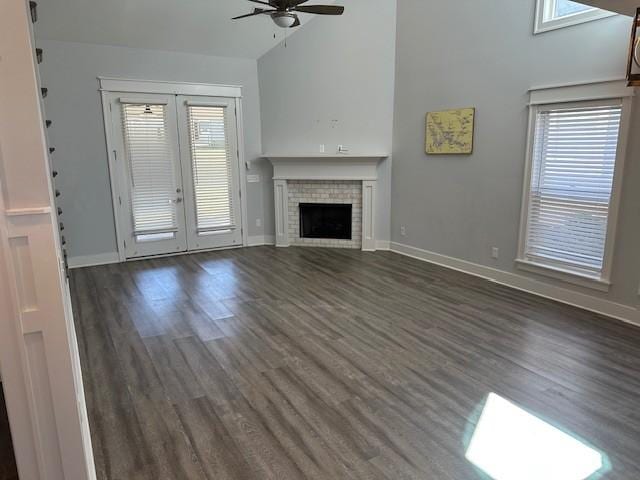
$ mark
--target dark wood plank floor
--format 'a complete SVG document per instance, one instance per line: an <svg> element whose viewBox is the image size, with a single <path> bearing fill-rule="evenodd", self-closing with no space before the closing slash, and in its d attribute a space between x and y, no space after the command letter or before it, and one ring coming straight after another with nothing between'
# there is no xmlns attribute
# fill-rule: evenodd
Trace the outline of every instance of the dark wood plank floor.
<svg viewBox="0 0 640 480"><path fill-rule="evenodd" d="M622 323L455 272L387 252L369 253L345 250L259 247L73 270L72 289L98 479L471 479L483 477L465 458L465 448L489 392L496 393L606 454L609 464L603 478L640 479L640 330Z"/></svg>

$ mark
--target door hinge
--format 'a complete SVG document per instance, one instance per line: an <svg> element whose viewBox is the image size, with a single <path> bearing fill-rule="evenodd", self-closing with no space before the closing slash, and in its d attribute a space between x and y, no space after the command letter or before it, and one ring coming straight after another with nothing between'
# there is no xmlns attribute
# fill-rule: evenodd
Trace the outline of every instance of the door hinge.
<svg viewBox="0 0 640 480"><path fill-rule="evenodd" d="M109 103L109 107L110 113L112 110L112 105L113 104Z"/></svg>
<svg viewBox="0 0 640 480"><path fill-rule="evenodd" d="M123 240L124 247L126 250L127 247L126 240Z"/></svg>
<svg viewBox="0 0 640 480"><path fill-rule="evenodd" d="M117 151L114 149L113 151L114 161L117 161Z"/></svg>
<svg viewBox="0 0 640 480"><path fill-rule="evenodd" d="M119 196L118 195L118 200L120 205L122 205L121 197Z"/></svg>

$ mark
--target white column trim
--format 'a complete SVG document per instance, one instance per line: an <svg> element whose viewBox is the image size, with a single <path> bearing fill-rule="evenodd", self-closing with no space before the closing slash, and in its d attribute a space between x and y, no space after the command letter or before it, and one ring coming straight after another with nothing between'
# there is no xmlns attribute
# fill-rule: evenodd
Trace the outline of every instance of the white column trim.
<svg viewBox="0 0 640 480"><path fill-rule="evenodd" d="M290 245L288 234L288 189L287 180L274 180L274 194L275 212L276 234L276 247L289 247Z"/></svg>
<svg viewBox="0 0 640 480"><path fill-rule="evenodd" d="M376 227L375 223L377 181L367 180L362 181L362 251L375 251L377 247L375 232Z"/></svg>

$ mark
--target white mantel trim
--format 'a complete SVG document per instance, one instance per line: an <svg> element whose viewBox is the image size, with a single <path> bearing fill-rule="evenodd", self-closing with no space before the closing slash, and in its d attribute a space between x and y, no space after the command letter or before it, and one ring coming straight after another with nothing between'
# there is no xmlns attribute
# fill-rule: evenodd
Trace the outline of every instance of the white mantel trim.
<svg viewBox="0 0 640 480"><path fill-rule="evenodd" d="M389 154L320 154L262 154L263 158L267 158L273 161L294 159L299 160L304 160L315 159L319 160L328 159L348 159L352 160L359 159L376 159L380 160L389 157Z"/></svg>
<svg viewBox="0 0 640 480"><path fill-rule="evenodd" d="M377 181L377 167L380 161L388 155L378 154L339 155L315 154L313 155L263 155L273 164L274 170L273 180L332 180Z"/></svg>

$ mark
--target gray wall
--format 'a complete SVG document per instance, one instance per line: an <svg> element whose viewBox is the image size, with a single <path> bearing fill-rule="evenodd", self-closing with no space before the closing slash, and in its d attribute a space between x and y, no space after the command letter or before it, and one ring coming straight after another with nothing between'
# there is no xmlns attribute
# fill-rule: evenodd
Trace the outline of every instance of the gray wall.
<svg viewBox="0 0 640 480"><path fill-rule="evenodd" d="M533 36L534 1L495 0L490 2L473 0L442 1L402 0L398 5L397 53L392 190L392 241L503 270L513 272L517 248L527 124L527 91L532 87L624 77L630 18L615 17ZM636 305L640 271L639 245L640 177L640 136L632 134L625 172L625 182L617 240L612 289L605 297L629 305ZM475 147L472 156L426 156L424 152L425 112L467 106L477 107ZM640 130L640 108L636 106L633 116L632 133ZM492 246L500 248L500 258L494 261L490 255ZM403 224L406 228L406 237L399 234ZM575 287L586 294L601 294ZM549 283L554 283L546 277L535 277Z"/></svg>
<svg viewBox="0 0 640 480"><path fill-rule="evenodd" d="M395 55L395 28L396 0L350 0L342 18L318 17L289 38L286 46L277 46L258 60L261 102L263 146L265 153L318 153L320 144L325 144L327 153L335 153L339 144L347 146L351 153L390 153L392 145L393 106ZM379 167L379 210L377 236L379 240L389 240L390 171L391 163L390 158Z"/></svg>
<svg viewBox="0 0 640 480"><path fill-rule="evenodd" d="M65 235L69 242L70 257L92 256L117 251L100 96L98 90L97 76L111 76L127 78L242 85L243 89L243 104L246 159L256 161L251 172L261 174L261 183L247 184L249 236L260 236L273 230L273 214L271 182L271 169L267 162L258 159L261 152L261 137L257 67L255 60L228 58L87 44L40 40L37 44L45 50L45 59L41 67L43 85L49 87L49 95L45 101L46 110L53 123L50 132L51 143L57 148L54 157L55 166L61 172L56 182L63 193L60 204L64 210ZM256 227L256 219L262 219L262 227Z"/></svg>

